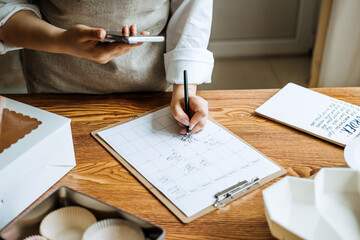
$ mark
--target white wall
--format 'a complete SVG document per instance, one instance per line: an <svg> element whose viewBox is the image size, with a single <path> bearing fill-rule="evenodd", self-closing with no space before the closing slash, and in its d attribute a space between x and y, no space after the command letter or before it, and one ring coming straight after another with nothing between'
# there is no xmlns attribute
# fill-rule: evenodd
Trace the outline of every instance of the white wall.
<svg viewBox="0 0 360 240"><path fill-rule="evenodd" d="M260 56L266 55L289 54L308 53L313 45L317 20L319 0L214 0L214 11L212 33L209 47L214 53L216 57L227 57Z"/></svg>
<svg viewBox="0 0 360 240"><path fill-rule="evenodd" d="M334 0L331 13L325 45L319 79L319 87L325 87L350 86L360 86L360 0Z"/></svg>

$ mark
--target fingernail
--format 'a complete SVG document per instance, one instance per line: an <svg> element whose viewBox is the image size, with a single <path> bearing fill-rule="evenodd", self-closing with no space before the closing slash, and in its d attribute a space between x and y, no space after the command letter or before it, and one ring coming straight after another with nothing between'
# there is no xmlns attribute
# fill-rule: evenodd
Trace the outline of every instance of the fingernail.
<svg viewBox="0 0 360 240"><path fill-rule="evenodd" d="M122 34L125 36L127 36L129 32L129 28L128 25L125 25L122 30Z"/></svg>
<svg viewBox="0 0 360 240"><path fill-rule="evenodd" d="M130 35L132 36L136 36L137 34L137 29L136 24L132 24L134 25L131 25L129 29L130 31Z"/></svg>
<svg viewBox="0 0 360 240"><path fill-rule="evenodd" d="M105 38L105 32L101 30L99 31L98 32L98 38L102 39Z"/></svg>
<svg viewBox="0 0 360 240"><path fill-rule="evenodd" d="M189 126L189 124L190 124L188 120L183 120L182 122L185 126Z"/></svg>
<svg viewBox="0 0 360 240"><path fill-rule="evenodd" d="M186 130L182 130L181 129L180 134L185 135L186 134Z"/></svg>
<svg viewBox="0 0 360 240"><path fill-rule="evenodd" d="M190 125L189 128L189 130L192 130L194 127L194 125Z"/></svg>

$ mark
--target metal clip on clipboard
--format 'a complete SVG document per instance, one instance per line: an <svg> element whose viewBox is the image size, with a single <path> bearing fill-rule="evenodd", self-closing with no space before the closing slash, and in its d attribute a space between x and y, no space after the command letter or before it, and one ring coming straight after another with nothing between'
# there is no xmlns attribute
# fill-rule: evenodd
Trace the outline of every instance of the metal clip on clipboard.
<svg viewBox="0 0 360 240"><path fill-rule="evenodd" d="M260 186L259 181L261 180L257 177L253 179L250 182L245 180L238 183L222 191L215 194L216 202L212 205L216 208L220 208L224 206L229 202L255 189Z"/></svg>

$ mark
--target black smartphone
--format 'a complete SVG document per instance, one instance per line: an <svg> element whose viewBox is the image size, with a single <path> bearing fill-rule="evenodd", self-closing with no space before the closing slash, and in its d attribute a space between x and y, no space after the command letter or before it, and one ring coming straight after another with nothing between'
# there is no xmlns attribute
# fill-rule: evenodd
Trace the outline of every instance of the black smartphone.
<svg viewBox="0 0 360 240"><path fill-rule="evenodd" d="M113 42L127 44L135 44L141 42L162 42L166 39L165 38L164 36L147 36L143 35L133 36L124 36L111 34L107 34L105 38L102 42L108 42L112 43Z"/></svg>

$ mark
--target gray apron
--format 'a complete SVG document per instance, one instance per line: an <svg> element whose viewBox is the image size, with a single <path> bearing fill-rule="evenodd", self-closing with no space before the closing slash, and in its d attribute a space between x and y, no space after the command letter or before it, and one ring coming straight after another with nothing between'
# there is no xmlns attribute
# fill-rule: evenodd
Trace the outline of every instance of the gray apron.
<svg viewBox="0 0 360 240"><path fill-rule="evenodd" d="M63 54L57 54L25 49L21 51L21 61L29 93L88 93L92 94L120 92L155 91L169 90L169 85L165 79L164 61L165 43L145 43L124 55L116 58L105 64L100 64L92 61ZM32 2L39 6L44 20L58 27L66 29L76 24L83 24L91 27L102 28L109 32L121 34L121 30L124 25L136 24L139 32L145 30L150 31L151 35L164 35L170 11L170 0L35 0Z"/></svg>

